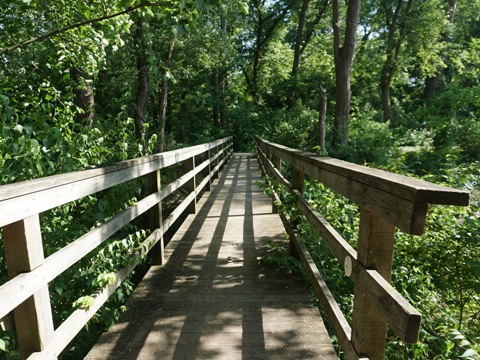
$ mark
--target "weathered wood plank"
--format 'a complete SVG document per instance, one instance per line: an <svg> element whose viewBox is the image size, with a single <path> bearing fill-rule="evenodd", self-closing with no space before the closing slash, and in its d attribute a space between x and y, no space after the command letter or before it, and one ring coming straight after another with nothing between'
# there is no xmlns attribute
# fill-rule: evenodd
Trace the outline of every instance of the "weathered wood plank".
<svg viewBox="0 0 480 360"><path fill-rule="evenodd" d="M418 338L421 317L419 312L412 306L375 270L367 270L357 259L357 252L341 236L301 195L298 191L294 191L297 206L316 232L322 239L341 265L345 264L347 257L352 267L351 275L352 279L361 290L367 294L368 301L371 301L384 317L390 327L392 328L402 341L409 343L416 342ZM389 265L388 264L382 264L378 266L386 275ZM383 244L379 248L381 254L383 250L387 245ZM371 265L372 258L368 258L368 264ZM377 254L373 250L371 254Z"/></svg>
<svg viewBox="0 0 480 360"><path fill-rule="evenodd" d="M129 309L115 327L101 339L99 344L87 355L86 359L154 359L202 358L235 360L240 359L268 358L337 359L317 310L314 306L307 285L277 269L259 263L258 259L264 252L267 241L286 241L282 224L277 215L267 214L269 207L269 199L253 185L259 174L258 167L254 167L255 173L250 175L254 163L249 157L238 157L231 163L211 190L210 196L199 201L196 217L190 215L166 248L166 256L168 260L164 266L152 268L138 287L128 305ZM255 209L256 202L267 203L266 209ZM152 310L145 313L145 307Z"/></svg>
<svg viewBox="0 0 480 360"><path fill-rule="evenodd" d="M333 328L336 336L341 347L349 360L368 360L368 358L358 354L351 342L351 327L338 305L318 269L310 254L303 243L299 238L297 232L287 225L287 232L296 249L296 251L299 255L303 265L306 270L311 284L319 301L321 306L328 318L328 321ZM287 219L285 223L291 223Z"/></svg>
<svg viewBox="0 0 480 360"><path fill-rule="evenodd" d="M295 168L302 169L306 174L323 183L330 188L353 201L360 206L373 211L404 231L413 234L421 234L424 230L428 203L450 205L468 205L470 193L430 183L425 181L345 162L340 160L322 157L319 155L292 149L256 138L259 147L268 149L275 155L290 163Z"/></svg>
<svg viewBox="0 0 480 360"><path fill-rule="evenodd" d="M269 175L274 177L276 181L280 182L279 183L290 191L291 191L292 187L291 183L281 174L280 169L277 169L271 161L267 159L265 154L260 150L259 152L258 150L258 158L261 164L263 173L262 174L262 175L269 174Z"/></svg>
<svg viewBox="0 0 480 360"><path fill-rule="evenodd" d="M46 344L50 341L54 329L48 287L47 283L43 283L34 293L29 294L19 306L14 309L14 315L15 329L19 345L21 359L24 359L34 352L42 350ZM44 260L44 256L42 239L39 216L35 215L12 224L7 225L3 229L5 251L8 274L11 279L15 280L16 276L22 273L29 273L41 266ZM2 302L9 300L1 296ZM0 318L7 314L7 310Z"/></svg>
<svg viewBox="0 0 480 360"><path fill-rule="evenodd" d="M185 160L195 155L203 153L221 143L227 142L231 138L226 138L212 143L126 161L108 167L64 174L7 185L0 187L0 212L2 216L0 220L0 227L24 218L53 208L88 195L92 194L172 165Z"/></svg>
<svg viewBox="0 0 480 360"><path fill-rule="evenodd" d="M160 194L156 193L147 197L136 204L129 207L118 215L87 233L60 250L45 259L40 266L27 273L21 273L4 284L0 288L0 318L4 316L51 281L106 240L112 235L138 216L145 212L160 201Z"/></svg>
<svg viewBox="0 0 480 360"><path fill-rule="evenodd" d="M360 226L358 243L357 262L367 269L373 269L378 271L387 282L390 282L392 268L395 227L391 224L369 211L361 208L360 217ZM386 321L382 313L369 299L367 293L371 291L370 289L366 290L358 284L355 284L354 297L354 303L352 319L352 342L358 353L367 354L371 360L380 360L384 359L387 328Z"/></svg>
<svg viewBox="0 0 480 360"><path fill-rule="evenodd" d="M257 138L263 146L268 147L274 153L292 163L299 163L305 166L306 171L312 166L324 169L340 176L349 178L352 181L360 182L414 202L437 204L466 206L469 202L469 192L455 189L431 183L426 181L363 166L332 158L324 157L320 155L293 149Z"/></svg>
<svg viewBox="0 0 480 360"><path fill-rule="evenodd" d="M152 232L161 227L163 222L163 212L162 199L148 210L148 223L149 227ZM145 180L148 193L151 194L159 193L161 190L161 171L159 170L147 175ZM149 254L153 265L162 265L164 262L164 239L162 235L156 245L152 249ZM163 195L168 196L166 195L174 191L175 185L182 183L178 180L169 184L164 190Z"/></svg>

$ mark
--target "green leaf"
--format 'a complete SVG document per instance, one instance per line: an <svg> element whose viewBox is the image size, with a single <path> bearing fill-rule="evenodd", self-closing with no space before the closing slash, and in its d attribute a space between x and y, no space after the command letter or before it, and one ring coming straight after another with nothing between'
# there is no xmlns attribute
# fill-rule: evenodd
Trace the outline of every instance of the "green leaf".
<svg viewBox="0 0 480 360"><path fill-rule="evenodd" d="M6 352L7 350L6 348L7 344L3 339L0 339L0 350Z"/></svg>
<svg viewBox="0 0 480 360"><path fill-rule="evenodd" d="M14 130L20 133L23 131L23 126L19 124L16 124L14 128Z"/></svg>
<svg viewBox="0 0 480 360"><path fill-rule="evenodd" d="M462 358L471 357L477 355L477 352L476 351L472 349L469 349L465 351L460 357Z"/></svg>
<svg viewBox="0 0 480 360"><path fill-rule="evenodd" d="M95 301L95 299L91 296L83 296L78 299L73 303L73 307L76 308L81 308L79 309L87 310L94 305Z"/></svg>
<svg viewBox="0 0 480 360"><path fill-rule="evenodd" d="M242 10L245 14L249 14L249 9L248 4L249 3L241 1L243 2L240 2L239 4L242 9Z"/></svg>

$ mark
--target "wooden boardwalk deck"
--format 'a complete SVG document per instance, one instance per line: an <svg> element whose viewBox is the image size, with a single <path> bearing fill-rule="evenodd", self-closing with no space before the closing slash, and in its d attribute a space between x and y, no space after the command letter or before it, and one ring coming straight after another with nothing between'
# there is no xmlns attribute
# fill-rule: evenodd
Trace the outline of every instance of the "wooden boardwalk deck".
<svg viewBox="0 0 480 360"><path fill-rule="evenodd" d="M267 241L285 241L284 229L278 216L271 213L271 201L254 183L260 176L257 160L245 155L235 155L227 166L209 196L204 196L197 206L197 215L190 215L166 248L166 264L161 267L152 267L129 300L128 310L111 330L103 335L85 359L229 359L337 359L331 343L305 281L260 262Z"/></svg>

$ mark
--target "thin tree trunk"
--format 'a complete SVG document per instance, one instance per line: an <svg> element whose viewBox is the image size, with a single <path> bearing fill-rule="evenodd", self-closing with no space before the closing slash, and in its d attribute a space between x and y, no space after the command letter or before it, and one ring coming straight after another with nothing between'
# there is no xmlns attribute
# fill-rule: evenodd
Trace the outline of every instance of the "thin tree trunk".
<svg viewBox="0 0 480 360"><path fill-rule="evenodd" d="M259 75L260 61L261 49L263 45L262 36L263 28L263 24L262 13L259 8L258 13L258 21L256 31L256 36L254 53L252 74L251 81L251 93L253 97L256 104L258 103L258 79Z"/></svg>
<svg viewBox="0 0 480 360"><path fill-rule="evenodd" d="M214 128L218 128L220 123L220 111L219 104L220 98L219 100L220 95L219 84L219 72L218 68L215 68L213 72L212 80L213 90L213 102L212 106L213 120L213 124Z"/></svg>
<svg viewBox="0 0 480 360"><path fill-rule="evenodd" d="M326 155L326 123L327 101L327 95L324 88L320 85L320 95L321 97L319 113L319 140L320 150L322 155Z"/></svg>
<svg viewBox="0 0 480 360"><path fill-rule="evenodd" d="M220 69L219 74L219 82L220 104L219 114L220 116L219 120L221 126L225 127L227 122L226 100L227 74L227 69L225 66ZM224 36L227 36L227 20L225 16L221 16L221 29Z"/></svg>
<svg viewBox="0 0 480 360"><path fill-rule="evenodd" d="M391 105L390 86L392 78L387 70L382 71L380 84L381 88L381 94L383 114L383 119L385 122L390 121L390 127L394 127L393 121L391 113Z"/></svg>
<svg viewBox="0 0 480 360"><path fill-rule="evenodd" d="M159 139L158 152L165 152L165 131L166 117L168 101L168 80L166 75L162 82L162 86L160 98L159 115ZM164 63L165 63L164 71L165 73L170 70L168 69L173 54L175 39L171 39L168 44L168 49Z"/></svg>
<svg viewBox="0 0 480 360"><path fill-rule="evenodd" d="M295 99L297 88L297 76L302 52L303 32L305 24L305 20L310 0L303 0L302 5L299 16L299 20L297 28L295 44L293 64L292 67L290 79L291 83L291 89L287 97L286 104L287 108L292 108Z"/></svg>
<svg viewBox="0 0 480 360"><path fill-rule="evenodd" d="M334 56L336 80L336 104L334 126L334 142L335 146L341 146L346 144L348 140L350 116L350 99L351 93L350 88L351 74L356 47L356 30L359 19L360 7L360 0L349 0L348 3L345 32L343 44L341 44L340 28L339 23L339 0L333 0L332 13L334 36Z"/></svg>
<svg viewBox="0 0 480 360"><path fill-rule="evenodd" d="M143 133L143 127L145 119L145 113L149 91L149 84L148 80L149 74L149 69L147 65L147 58L143 40L143 24L140 18L136 22L136 27L134 39L136 53L137 71L137 82L136 97L134 121L135 125L135 134L137 139L142 139Z"/></svg>

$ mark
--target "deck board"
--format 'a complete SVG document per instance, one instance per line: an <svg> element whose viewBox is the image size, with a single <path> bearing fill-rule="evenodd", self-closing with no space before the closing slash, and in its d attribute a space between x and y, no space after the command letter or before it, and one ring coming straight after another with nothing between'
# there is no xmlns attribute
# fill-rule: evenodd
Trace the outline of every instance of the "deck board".
<svg viewBox="0 0 480 360"><path fill-rule="evenodd" d="M189 216L166 248L166 265L153 266L138 286L129 300L127 311L113 328L103 335L85 359L172 359L176 360L211 359L337 359L324 325L304 280L261 262L267 241L286 241L283 226L278 216L271 213L271 201L254 183L261 175L256 160L246 155L236 155L226 167L209 196L204 196L197 206L197 214Z"/></svg>

